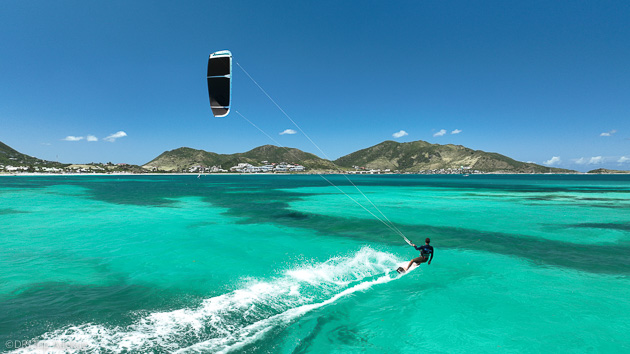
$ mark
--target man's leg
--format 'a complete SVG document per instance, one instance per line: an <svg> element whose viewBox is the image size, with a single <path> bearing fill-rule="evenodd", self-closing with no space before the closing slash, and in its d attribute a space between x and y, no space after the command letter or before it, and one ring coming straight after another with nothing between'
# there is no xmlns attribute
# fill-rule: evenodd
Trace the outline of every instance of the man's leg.
<svg viewBox="0 0 630 354"><path fill-rule="evenodd" d="M405 269L405 273L409 268L412 264L413 264L414 260L412 259L409 263L407 267Z"/></svg>
<svg viewBox="0 0 630 354"><path fill-rule="evenodd" d="M427 258L421 256L411 260L405 270L406 272L414 262L418 264L419 265L427 261Z"/></svg>

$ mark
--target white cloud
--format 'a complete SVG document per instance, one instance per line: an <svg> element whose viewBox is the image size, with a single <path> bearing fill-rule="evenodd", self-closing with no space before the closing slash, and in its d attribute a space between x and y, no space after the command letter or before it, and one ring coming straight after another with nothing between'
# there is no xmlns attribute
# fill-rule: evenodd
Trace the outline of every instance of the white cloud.
<svg viewBox="0 0 630 354"><path fill-rule="evenodd" d="M607 137L612 135L616 133L618 131L614 130L610 130L609 132L604 132L599 135L601 136L605 136Z"/></svg>
<svg viewBox="0 0 630 354"><path fill-rule="evenodd" d="M441 130L434 134L432 135L435 137L444 136L446 134L446 130L445 129L441 129Z"/></svg>
<svg viewBox="0 0 630 354"><path fill-rule="evenodd" d="M95 136L91 135L87 135L87 141L90 142L98 141L98 138Z"/></svg>
<svg viewBox="0 0 630 354"><path fill-rule="evenodd" d="M462 130L458 129L456 129L452 131L451 134L458 134L462 132Z"/></svg>
<svg viewBox="0 0 630 354"><path fill-rule="evenodd" d="M85 138L81 136L78 137L76 136L68 136L61 140L68 141L79 141Z"/></svg>
<svg viewBox="0 0 630 354"><path fill-rule="evenodd" d="M290 129L288 129L284 130L285 131L279 133L279 135L283 135L288 134L290 135L298 133L294 130Z"/></svg>
<svg viewBox="0 0 630 354"><path fill-rule="evenodd" d="M550 160L544 161L543 164L551 166L551 165L555 165L561 163L561 158L558 156L553 156Z"/></svg>
<svg viewBox="0 0 630 354"><path fill-rule="evenodd" d="M573 161L577 164L587 164L587 162L588 162L586 158L583 157L575 160Z"/></svg>
<svg viewBox="0 0 630 354"><path fill-rule="evenodd" d="M621 164L622 163L630 162L630 157L622 156L621 156L617 162Z"/></svg>
<svg viewBox="0 0 630 354"><path fill-rule="evenodd" d="M104 138L103 140L111 142L113 142L117 139L120 138L125 137L128 135L123 131L117 131L119 132L110 135Z"/></svg>
<svg viewBox="0 0 630 354"><path fill-rule="evenodd" d="M597 156L595 157L586 158L584 157L574 160L574 162L577 164L583 165L598 164L604 162L604 158L601 156Z"/></svg>
<svg viewBox="0 0 630 354"><path fill-rule="evenodd" d="M399 130L401 131L392 134L393 137L395 138L399 138L405 136L409 135L408 134L406 131L402 130Z"/></svg>

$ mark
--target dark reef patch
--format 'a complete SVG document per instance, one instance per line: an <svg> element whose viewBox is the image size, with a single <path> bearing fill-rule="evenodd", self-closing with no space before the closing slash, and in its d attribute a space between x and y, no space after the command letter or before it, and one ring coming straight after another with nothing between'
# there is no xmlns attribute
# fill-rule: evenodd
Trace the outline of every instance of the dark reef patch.
<svg viewBox="0 0 630 354"><path fill-rule="evenodd" d="M604 229L624 231L630 232L630 223L578 223L580 224L569 225L569 227L582 228L591 228Z"/></svg>
<svg viewBox="0 0 630 354"><path fill-rule="evenodd" d="M25 211L22 211L9 208L4 208L0 209L0 215L20 214L25 214L30 212Z"/></svg>
<svg viewBox="0 0 630 354"><path fill-rule="evenodd" d="M23 291L0 301L0 342L29 340L43 334L47 328L58 328L92 322L124 326L133 323L133 311L138 310L148 311L152 309L177 307L178 304L168 304L165 296L156 290L135 285L92 286L88 285L77 285L55 282L31 284Z"/></svg>
<svg viewBox="0 0 630 354"><path fill-rule="evenodd" d="M323 235L346 237L377 243L400 244L400 238L379 221L368 216L364 218L348 218L299 212L290 209L289 204L311 194L291 192L291 188L314 187L330 187L330 183L315 175L239 176L214 175L199 179L194 176L133 176L46 178L37 185L71 184L85 187L90 198L110 203L155 206L166 206L172 204L175 198L191 196L200 197L212 205L226 209L225 215L238 217L241 223L268 223L295 228L309 229ZM480 231L471 229L410 224L396 224L413 241L429 236L436 240L436 247L486 251L529 259L533 262L597 273L630 274L630 263L627 258L630 248L623 245L585 245L535 238L525 235ZM507 193L546 193L545 199L555 197L555 193L575 192L584 193L600 193L605 192L630 193L630 189L617 186L583 186L584 181L630 182L630 176L587 176L489 175L463 179L458 176L430 176L406 175L351 176L352 184L345 176L331 175L326 177L339 187L351 187L353 183L360 187L372 186L448 188L461 191L462 195L472 193L482 194ZM611 205L588 203L592 207L627 208L626 205ZM20 186L29 185L28 178L24 178ZM625 230L625 226L607 225L613 227ZM235 181L242 184L242 188L234 185ZM544 180L544 184L531 183ZM327 188L324 193L331 194Z"/></svg>

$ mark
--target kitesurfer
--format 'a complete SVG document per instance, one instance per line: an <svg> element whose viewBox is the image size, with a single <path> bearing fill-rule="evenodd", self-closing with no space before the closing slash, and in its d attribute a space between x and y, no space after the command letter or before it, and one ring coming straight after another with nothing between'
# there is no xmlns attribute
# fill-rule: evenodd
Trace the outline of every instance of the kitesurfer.
<svg viewBox="0 0 630 354"><path fill-rule="evenodd" d="M428 261L429 266L430 265L433 257L434 251L433 247L429 244L431 239L427 238L425 240L425 245L419 247L412 243L411 244L416 250L420 251L420 256L411 260L405 270L406 272L410 266L414 263L420 264ZM430 259L429 257L430 254Z"/></svg>

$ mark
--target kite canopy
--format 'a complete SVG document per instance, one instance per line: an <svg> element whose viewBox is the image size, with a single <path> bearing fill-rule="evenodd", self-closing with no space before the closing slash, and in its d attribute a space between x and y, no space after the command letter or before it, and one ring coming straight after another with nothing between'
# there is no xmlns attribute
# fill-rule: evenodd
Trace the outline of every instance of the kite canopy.
<svg viewBox="0 0 630 354"><path fill-rule="evenodd" d="M228 115L230 107L231 95L232 60L232 55L230 51L225 50L213 53L209 56L207 74L207 78L209 98L212 112L215 117L224 117Z"/></svg>

